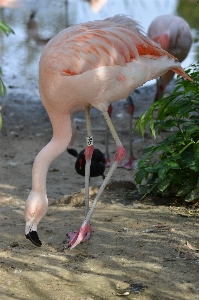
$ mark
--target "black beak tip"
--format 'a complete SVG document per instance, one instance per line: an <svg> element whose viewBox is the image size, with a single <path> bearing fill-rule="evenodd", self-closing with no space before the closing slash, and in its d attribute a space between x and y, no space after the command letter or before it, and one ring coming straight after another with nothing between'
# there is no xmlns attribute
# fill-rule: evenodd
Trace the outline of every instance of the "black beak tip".
<svg viewBox="0 0 199 300"><path fill-rule="evenodd" d="M41 247L42 244L40 240L36 231L30 231L26 236L26 238L30 240L33 244L39 247Z"/></svg>

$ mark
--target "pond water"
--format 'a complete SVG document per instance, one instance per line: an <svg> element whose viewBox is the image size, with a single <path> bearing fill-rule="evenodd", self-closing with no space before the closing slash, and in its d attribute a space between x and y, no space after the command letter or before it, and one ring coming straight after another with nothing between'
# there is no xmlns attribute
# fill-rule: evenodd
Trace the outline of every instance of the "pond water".
<svg viewBox="0 0 199 300"><path fill-rule="evenodd" d="M38 68L39 60L43 46L39 46L29 35L27 29L27 23L32 12L36 12L35 19L38 22L40 38L45 39L52 37L66 26L92 20L103 19L120 13L130 15L134 20L139 21L145 32L151 22L156 16L164 14L171 14L180 15L181 10L187 12L187 18L190 17L189 8L198 9L195 4L195 0L142 0L108 0L107 4L96 14L91 10L88 2L81 0L70 0L66 1L50 0L21 0L19 7L15 9L3 8L0 9L0 19L4 20L14 31L15 35L11 34L7 37L1 34L0 54L1 52L0 62L3 72L3 79L8 86L30 90L31 93L38 93ZM191 50L187 58L182 64L183 67L186 67L198 60L198 30L192 25L192 33L194 40Z"/></svg>

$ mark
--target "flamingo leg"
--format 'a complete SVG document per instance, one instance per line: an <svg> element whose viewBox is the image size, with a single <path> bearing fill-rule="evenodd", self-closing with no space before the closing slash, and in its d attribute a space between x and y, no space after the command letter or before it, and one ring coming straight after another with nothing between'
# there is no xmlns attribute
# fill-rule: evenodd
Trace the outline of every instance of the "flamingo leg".
<svg viewBox="0 0 199 300"><path fill-rule="evenodd" d="M156 92L155 96L154 101L155 102L159 100L164 91L163 82L161 75L158 79L157 77L156 83L157 89L156 87Z"/></svg>
<svg viewBox="0 0 199 300"><path fill-rule="evenodd" d="M129 121L129 158L128 162L121 165L121 167L126 169L129 170L133 167L135 159L134 155L133 155L132 138L132 124L134 111L135 107L131 95L127 98L128 103Z"/></svg>
<svg viewBox="0 0 199 300"><path fill-rule="evenodd" d="M89 224L91 216L98 201L107 184L121 161L122 161L126 154L126 152L121 142L113 125L109 115L108 112L103 112L104 117L106 121L112 135L116 143L117 149L113 164L99 189L98 193L93 201L92 205L89 210L85 218L85 219L76 235L75 236L70 242L67 248L71 249L75 247L80 243L86 240L87 240L87 235L90 231L91 229Z"/></svg>
<svg viewBox="0 0 199 300"><path fill-rule="evenodd" d="M110 167L110 163L109 148L109 136L110 132L107 123L106 126L106 130L105 143L106 147L105 152L105 165L106 167ZM108 108L108 113L111 118L112 112L112 104L110 104Z"/></svg>
<svg viewBox="0 0 199 300"><path fill-rule="evenodd" d="M93 140L91 127L90 112L90 107L86 107L85 110L86 125L87 139L87 145L84 153L85 155L86 162L85 171L85 218L89 210L89 190L90 174L90 170L91 160L93 153L94 149L93 144ZM68 243L66 247L67 248L71 247L75 242L79 235L82 237L82 241L80 242L84 242L89 239L92 232L92 229L89 222L88 221L87 226L86 225L82 231L80 227L80 231L73 232L69 232L67 235L69 239L65 242Z"/></svg>
<svg viewBox="0 0 199 300"><path fill-rule="evenodd" d="M87 141L87 145L84 153L85 155L86 162L85 171L85 216L87 215L89 208L89 192L90 174L90 169L91 161L94 149L93 142L92 131L91 127L90 112L90 107L86 107L85 110L86 123Z"/></svg>

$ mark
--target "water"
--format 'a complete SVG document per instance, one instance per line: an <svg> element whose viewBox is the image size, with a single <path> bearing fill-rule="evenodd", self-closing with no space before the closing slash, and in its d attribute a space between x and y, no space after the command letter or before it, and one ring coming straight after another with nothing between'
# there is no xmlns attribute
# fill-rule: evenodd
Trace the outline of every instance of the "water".
<svg viewBox="0 0 199 300"><path fill-rule="evenodd" d="M16 9L9 9L7 8L1 9L1 18L15 31L15 35L10 35L7 37L1 34L0 36L1 40L0 49L1 54L0 63L4 74L3 79L7 86L17 89L21 89L29 91L31 95L38 94L38 67L40 55L42 50L42 46L38 46L33 39L29 37L27 29L27 23L32 12L36 10L36 16L35 18L38 23L39 29L39 36L44 39L52 37L65 27L67 24L71 25L87 21L107 18L119 13L129 15L141 24L145 32L151 22L156 16L164 14L178 14L177 9L180 0L108 0L107 4L97 13L92 12L90 8L89 3L82 0L68 0L68 8L65 1L51 0L21 0L21 5ZM182 64L184 68L197 61L198 43L194 42L188 56ZM192 28L192 35L196 41L198 33L197 28ZM186 0L184 5L193 5L192 1Z"/></svg>

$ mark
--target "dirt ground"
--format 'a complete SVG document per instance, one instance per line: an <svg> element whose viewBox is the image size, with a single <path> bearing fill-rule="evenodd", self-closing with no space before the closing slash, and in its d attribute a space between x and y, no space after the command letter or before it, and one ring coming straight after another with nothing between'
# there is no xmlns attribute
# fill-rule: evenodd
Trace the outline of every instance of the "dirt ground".
<svg viewBox="0 0 199 300"><path fill-rule="evenodd" d="M67 232L76 229L81 225L84 215L83 198L84 178L76 174L74 167L75 159L66 152L56 159L50 167L47 180L48 196L54 199L46 215L38 226L38 233L43 244L40 249L30 243L24 236L24 209L25 201L31 188L31 171L33 160L42 147L50 140L52 133L51 125L38 97L9 88L6 102L2 100L3 128L0 134L0 240L0 299L63 300L114 300L118 298L144 300L192 300L199 299L199 237L198 210L190 206L186 207L175 204L171 201L167 205L165 199L160 199L156 202L149 198L140 201L135 189L131 172L121 169L117 170L101 198L92 217L93 235L87 243L79 245L73 250L63 250L63 242ZM123 101L114 106L113 115L113 121L128 153L128 119L127 108ZM151 105L155 87L139 89L134 95L136 110L134 115L135 119ZM94 142L96 147L104 151L105 125L102 116L94 109L92 113ZM155 143L148 132L144 140L135 132L133 146L136 159L140 159L142 150L146 146ZM82 150L85 146L85 130L83 114L79 113L76 118L78 129L78 134L75 146L77 150ZM101 178L91 178L91 199L96 193L102 181ZM116 147L112 140L110 147L112 158ZM131 194L126 193L131 189Z"/></svg>

